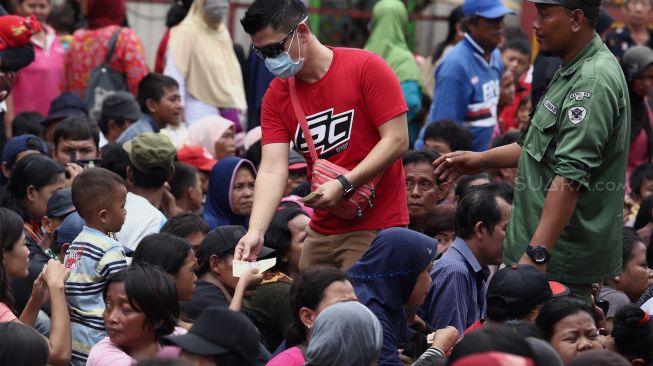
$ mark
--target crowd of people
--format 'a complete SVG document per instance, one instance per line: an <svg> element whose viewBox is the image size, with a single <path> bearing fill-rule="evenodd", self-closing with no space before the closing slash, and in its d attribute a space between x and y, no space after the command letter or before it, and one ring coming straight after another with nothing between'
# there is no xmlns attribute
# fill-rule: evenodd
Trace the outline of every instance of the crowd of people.
<svg viewBox="0 0 653 366"><path fill-rule="evenodd" d="M178 0L171 6L153 71L148 68L141 39L127 24L125 0L80 0L54 4L49 0L14 0L0 12L0 98L4 99L0 198L0 365L222 366L523 365L653 365L653 106L652 0L624 0L626 23L618 29L600 0L529 0L522 5L536 7L533 41L523 30L504 26L514 12L499 0L466 0L449 15L448 34L429 57L414 56L406 37L410 14L401 0L378 0L374 6L365 49L334 47L320 43L303 0L254 0L239 23L252 40L249 53L233 42L227 27L228 0Z"/></svg>

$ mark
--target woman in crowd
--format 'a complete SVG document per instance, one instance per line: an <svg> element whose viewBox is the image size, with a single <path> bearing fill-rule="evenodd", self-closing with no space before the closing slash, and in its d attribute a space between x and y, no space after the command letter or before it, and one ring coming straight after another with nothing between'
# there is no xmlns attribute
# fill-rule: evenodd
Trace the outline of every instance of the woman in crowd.
<svg viewBox="0 0 653 366"><path fill-rule="evenodd" d="M424 229L423 233L428 236L432 237L438 241L438 253L443 254L453 243L456 237L455 230L455 225L456 205L442 204L437 206L425 217Z"/></svg>
<svg viewBox="0 0 653 366"><path fill-rule="evenodd" d="M383 341L383 331L378 319L369 309L357 302L345 302L331 306L320 314L315 321L311 336L311 341L307 351L307 361L304 365L311 366L335 365L344 366L373 366L380 353Z"/></svg>
<svg viewBox="0 0 653 366"><path fill-rule="evenodd" d="M421 76L417 64L407 43L405 33L409 22L407 9L403 2L398 0L381 0L374 5L371 25L372 31L366 44L365 49L380 55L394 71L399 79L408 108L409 143L412 147L423 121L418 121L415 117L421 109L422 100L421 87Z"/></svg>
<svg viewBox="0 0 653 366"><path fill-rule="evenodd" d="M168 46L171 28L178 25L187 15L194 0L181 0L173 2L173 3L168 11L165 24L167 28L159 44L157 51L154 72L158 73L162 73L164 72L166 53Z"/></svg>
<svg viewBox="0 0 653 366"><path fill-rule="evenodd" d="M235 125L232 121L216 115L212 115L200 119L192 124L188 129L189 139L189 144L203 146L211 155L215 159L220 160L227 157L236 155L235 132Z"/></svg>
<svg viewBox="0 0 653 366"><path fill-rule="evenodd" d="M29 326L34 326L39 311L47 292L49 292L51 311L51 324L50 337L47 344L49 351L48 364L65 365L70 363L72 344L70 321L64 290L64 284L70 272L60 263L51 259L33 284L31 295L19 319L13 314L13 298L9 290L10 280L16 278L25 278L28 273L28 257L29 251L25 245L25 234L23 230L23 222L19 215L3 207L0 207L0 322L19 322Z"/></svg>
<svg viewBox="0 0 653 366"><path fill-rule="evenodd" d="M306 237L305 229L308 224L310 219L307 213L295 205L281 208L280 210L275 213L269 227L265 234L264 241L266 246L276 251L277 261L276 269L284 273L289 276L293 276L299 273L299 262L302 251L304 241Z"/></svg>
<svg viewBox="0 0 653 366"><path fill-rule="evenodd" d="M174 333L179 334L187 333L184 329L175 328L179 317L179 304L175 287L168 275L159 268L147 263L137 263L125 268L108 280L102 294L105 304L103 317L108 336L98 343L92 348L88 358L87 365L92 366L129 366L139 360L155 357L161 349L159 342L160 338Z"/></svg>
<svg viewBox="0 0 653 366"><path fill-rule="evenodd" d="M607 344L609 349L617 352L629 360L633 366L648 365L653 364L653 324L649 318L649 315L643 310L631 305L626 305L618 311L615 316L613 330Z"/></svg>
<svg viewBox="0 0 653 366"><path fill-rule="evenodd" d="M256 173L254 166L250 161L236 157L229 157L219 161L213 168L209 177L209 187L204 208L204 217L211 229L225 225L238 225L248 227L253 201L253 196Z"/></svg>
<svg viewBox="0 0 653 366"><path fill-rule="evenodd" d="M185 239L166 233L155 233L147 236L141 240L134 253L132 263L146 262L159 267L171 276L174 282L179 301L187 301L191 299L197 279L195 272L197 261L195 254L190 245Z"/></svg>
<svg viewBox="0 0 653 366"><path fill-rule="evenodd" d="M15 322L0 322L0 364L4 365L21 366L44 366L48 364L49 351L48 346L43 336L31 327Z"/></svg>
<svg viewBox="0 0 653 366"><path fill-rule="evenodd" d="M241 130L238 113L247 108L242 73L227 26L227 16L229 4L227 0L195 0L186 18L177 26L171 29L168 47L168 55L164 73L177 80L184 104L186 121L191 125L203 117L214 115L220 115L236 123L237 133Z"/></svg>
<svg viewBox="0 0 653 366"><path fill-rule="evenodd" d="M406 341L408 328L404 307L415 308L422 304L427 294L431 281L430 272L436 252L437 243L434 239L408 229L400 228L390 228L380 232L364 255L348 272L353 282L359 301L370 309L378 318L383 328L383 348L379 360L379 364L400 364L398 349L400 344Z"/></svg>
<svg viewBox="0 0 653 366"><path fill-rule="evenodd" d="M4 118L14 119L12 116L25 112L38 112L43 116L47 115L51 103L61 92L61 86L64 76L64 50L56 35L55 30L46 24L50 12L51 0L17 0L17 13L24 17L35 16L41 25L41 32L33 36L31 40L35 54L34 61L26 67L17 72L12 92L7 101L10 114ZM34 93L34 86L38 84L38 93Z"/></svg>
<svg viewBox="0 0 653 366"><path fill-rule="evenodd" d="M648 97L653 89L653 85L650 81L653 76L653 50L645 46L637 46L628 50L624 55L622 61L622 65L629 89L631 105L631 124L630 147L628 158L627 173L627 177L629 177L633 169L642 164L650 162L653 157L653 132L651 126L653 119L653 112L648 101Z"/></svg>
<svg viewBox="0 0 653 366"><path fill-rule="evenodd" d="M126 20L126 0L81 0L80 5L82 13L88 18L88 27L75 32L64 59L66 74L64 82L64 91L74 92L84 99L86 94L90 72L103 63L108 51L110 40L116 32L120 31L114 53L109 64L112 68L125 76L128 91L136 95L140 81L148 72L148 68L143 45L136 33L130 27L124 27Z"/></svg>
<svg viewBox="0 0 653 366"><path fill-rule="evenodd" d="M285 350L270 361L266 366L302 366L305 361L305 356L312 329L318 315L330 306L338 303L357 300L353 287L347 275L335 268L327 267L315 267L299 273L293 282L290 293L290 305L294 320L293 324L288 330L286 338Z"/></svg>
<svg viewBox="0 0 653 366"><path fill-rule="evenodd" d="M540 330L545 340L549 341L559 354L564 364L568 364L572 359L582 352L594 349L600 349L604 348L603 343L599 337L599 331L596 326L590 307L584 303L578 300L570 298L555 298L543 306L536 320L536 325Z"/></svg>
<svg viewBox="0 0 653 366"><path fill-rule="evenodd" d="M598 300L607 300L610 305L606 315L608 332L612 329L612 320L620 309L625 306L638 301L647 288L650 279L653 279L653 271L648 267L646 259L646 253L647 249L642 240L631 228L624 228L623 233L623 246L622 255L623 271L617 275L607 280L603 286Z"/></svg>

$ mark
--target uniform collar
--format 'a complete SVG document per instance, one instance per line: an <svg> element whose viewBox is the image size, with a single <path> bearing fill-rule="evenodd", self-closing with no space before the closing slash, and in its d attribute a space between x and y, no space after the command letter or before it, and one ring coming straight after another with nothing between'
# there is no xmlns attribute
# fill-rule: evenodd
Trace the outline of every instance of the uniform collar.
<svg viewBox="0 0 653 366"><path fill-rule="evenodd" d="M482 272L483 266L479 262L472 252L465 240L459 237L457 237L453 243L452 248L458 251L462 255L465 260L475 273Z"/></svg>
<svg viewBox="0 0 653 366"><path fill-rule="evenodd" d="M469 33L464 33L464 38L467 42L475 51L477 53L483 56L485 53L484 49L475 41Z"/></svg>
<svg viewBox="0 0 653 366"><path fill-rule="evenodd" d="M569 64L562 66L561 71L561 76L566 77L574 73L584 62L587 57L592 56L603 46L603 42L597 33L594 37L585 47Z"/></svg>
<svg viewBox="0 0 653 366"><path fill-rule="evenodd" d="M473 50L474 56L478 59L485 65L488 67L500 67L500 58L496 57L494 50L491 52L491 56L489 62L484 57L485 51L472 37L469 33L464 33L464 39L462 42L469 48Z"/></svg>

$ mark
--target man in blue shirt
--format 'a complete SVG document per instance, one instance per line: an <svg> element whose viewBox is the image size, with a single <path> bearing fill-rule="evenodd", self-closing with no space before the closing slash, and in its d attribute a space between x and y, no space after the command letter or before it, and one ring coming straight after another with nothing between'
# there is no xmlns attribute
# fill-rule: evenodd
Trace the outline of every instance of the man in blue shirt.
<svg viewBox="0 0 653 366"><path fill-rule="evenodd" d="M497 108L499 100L500 82L504 67L497 46L503 38L504 24L504 16L513 12L502 4L501 0L465 0L463 7L465 17L463 21L464 37L444 58L436 70L434 96L429 115L429 124L445 119L451 119L469 128L473 135L472 151L484 151L489 147L493 131L497 123ZM425 126L424 125L415 144L415 149L422 149Z"/></svg>
<svg viewBox="0 0 653 366"><path fill-rule="evenodd" d="M457 237L453 244L434 265L431 275L432 281L427 297L422 308L423 319L435 329L455 326L460 334L469 326L484 316L489 270L488 265L501 265L503 254L503 242L511 208L509 198L504 196L499 187L495 183L469 188L458 204L455 222Z"/></svg>

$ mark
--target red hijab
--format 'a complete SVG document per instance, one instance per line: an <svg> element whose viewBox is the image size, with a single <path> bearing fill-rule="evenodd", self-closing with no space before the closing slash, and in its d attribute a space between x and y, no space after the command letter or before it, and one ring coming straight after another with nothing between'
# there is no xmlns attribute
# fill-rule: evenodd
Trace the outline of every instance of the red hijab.
<svg viewBox="0 0 653 366"><path fill-rule="evenodd" d="M126 4L125 0L88 0L87 6L88 8L87 15L90 29L97 29L112 25L122 26L124 24L126 16Z"/></svg>

